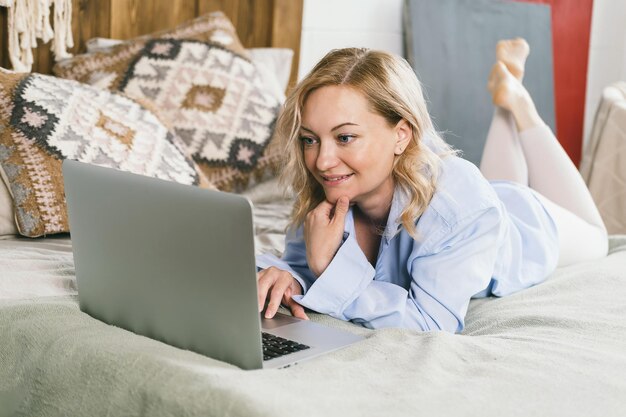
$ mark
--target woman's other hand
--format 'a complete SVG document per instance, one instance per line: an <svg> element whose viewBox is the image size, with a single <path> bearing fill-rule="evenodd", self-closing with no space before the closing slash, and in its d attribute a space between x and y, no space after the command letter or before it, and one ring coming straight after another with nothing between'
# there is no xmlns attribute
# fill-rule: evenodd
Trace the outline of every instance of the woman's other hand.
<svg viewBox="0 0 626 417"><path fill-rule="evenodd" d="M342 241L344 229L345 217L349 208L349 199L343 195L337 201L335 205L325 200L320 203L317 207L308 213L304 225L304 233L306 248L307 261L310 269L315 276L319 277L329 265L340 246Z"/></svg>
<svg viewBox="0 0 626 417"><path fill-rule="evenodd" d="M267 298L269 297L269 301L265 313L265 318L272 318L276 313L281 303L287 306L294 317L307 320L309 319L305 312L303 307L292 299L292 295L299 295L303 294L302 288L298 281L288 272L274 267L270 267L257 273L258 298L259 312L263 310Z"/></svg>

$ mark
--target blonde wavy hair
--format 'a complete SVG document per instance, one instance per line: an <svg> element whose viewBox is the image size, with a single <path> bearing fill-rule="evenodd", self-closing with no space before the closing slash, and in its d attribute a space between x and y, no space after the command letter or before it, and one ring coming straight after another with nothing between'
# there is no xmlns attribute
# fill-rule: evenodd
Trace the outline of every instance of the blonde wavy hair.
<svg viewBox="0 0 626 417"><path fill-rule="evenodd" d="M393 180L410 198L401 215L401 223L411 236L417 238L415 231L415 222L427 207L435 191L441 158L456 153L436 132L427 110L420 83L410 65L402 58L389 53L361 48L344 48L330 51L295 88L289 95L278 118L275 133L281 149L285 150L283 169L280 182L290 186L295 198L289 226L298 227L303 223L307 214L326 198L323 189L305 166L302 143L299 141L303 107L310 93L324 86L348 86L361 92L367 100L372 110L385 118L391 127L403 119L412 127L413 139L402 154L395 157L392 173ZM430 146L423 144L426 137Z"/></svg>

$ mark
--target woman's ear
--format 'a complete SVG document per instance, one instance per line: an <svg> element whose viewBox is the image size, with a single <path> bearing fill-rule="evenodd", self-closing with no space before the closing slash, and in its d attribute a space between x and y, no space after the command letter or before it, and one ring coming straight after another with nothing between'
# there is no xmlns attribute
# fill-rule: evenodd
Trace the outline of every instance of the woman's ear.
<svg viewBox="0 0 626 417"><path fill-rule="evenodd" d="M405 119L401 119L395 127L396 142L396 146L394 152L397 155L401 155L411 142L413 134L413 131L409 123Z"/></svg>

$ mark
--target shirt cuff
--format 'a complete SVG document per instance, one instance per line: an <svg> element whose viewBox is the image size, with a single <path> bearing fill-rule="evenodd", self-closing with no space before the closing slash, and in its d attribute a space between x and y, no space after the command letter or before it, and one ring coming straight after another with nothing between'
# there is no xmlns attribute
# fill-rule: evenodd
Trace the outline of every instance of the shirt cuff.
<svg viewBox="0 0 626 417"><path fill-rule="evenodd" d="M297 295L292 297L295 301L304 306L321 313L344 319L343 312L359 295L369 284L375 276L375 270L362 252L354 236L350 235L342 245L327 268L317 279L306 292L304 296Z"/></svg>
<svg viewBox="0 0 626 417"><path fill-rule="evenodd" d="M308 287L305 280L290 267L288 263L272 254L267 253L256 256L256 266L261 269L266 269L272 266L276 267L279 269L289 272L296 281L298 281L302 287L304 294L308 289Z"/></svg>

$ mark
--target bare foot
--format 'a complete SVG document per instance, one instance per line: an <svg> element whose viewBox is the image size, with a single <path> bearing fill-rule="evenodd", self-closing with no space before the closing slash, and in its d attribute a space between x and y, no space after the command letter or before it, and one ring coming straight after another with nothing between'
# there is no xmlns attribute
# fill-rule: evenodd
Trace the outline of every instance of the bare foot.
<svg viewBox="0 0 626 417"><path fill-rule="evenodd" d="M521 131L538 124L542 123L530 95L521 82L508 69L503 62L498 61L493 67L488 79L488 89L492 96L493 103L496 105L512 112L518 128Z"/></svg>
<svg viewBox="0 0 626 417"><path fill-rule="evenodd" d="M523 77L526 59L529 54L529 45L523 38L519 38L499 41L496 46L496 60L503 62L511 74L516 78L521 81Z"/></svg>
<svg viewBox="0 0 626 417"><path fill-rule="evenodd" d="M518 79L514 77L502 61L498 61L492 68L488 81L488 89L492 95L492 99L494 104L507 110L511 111L514 103L524 96L529 94Z"/></svg>

